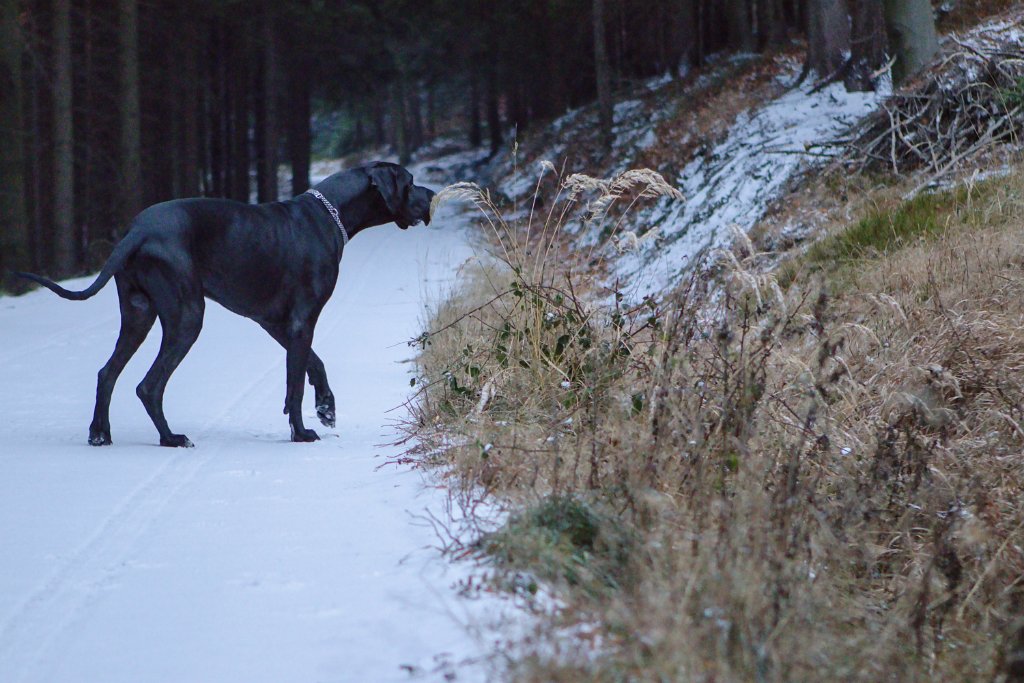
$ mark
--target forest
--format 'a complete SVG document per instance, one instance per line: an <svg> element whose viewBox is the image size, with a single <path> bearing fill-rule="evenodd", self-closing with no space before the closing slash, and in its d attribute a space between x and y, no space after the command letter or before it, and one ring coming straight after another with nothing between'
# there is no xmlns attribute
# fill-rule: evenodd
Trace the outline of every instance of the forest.
<svg viewBox="0 0 1024 683"><path fill-rule="evenodd" d="M496 153L512 138L523 139L537 123L597 99L605 140L609 138L614 94L638 79L662 74L681 75L729 52L768 52L805 41L807 73L820 81L842 79L851 90L874 89L891 53L897 80L927 61L938 48L929 0L509 0L482 2L463 0L332 2L325 0L1 0L0 21L0 269L24 268L61 277L96 268L142 207L171 198L200 195L266 202L308 189L311 155L333 158L362 149L388 147L402 162L436 136L457 134ZM290 183L277 181L280 167L290 168Z"/></svg>

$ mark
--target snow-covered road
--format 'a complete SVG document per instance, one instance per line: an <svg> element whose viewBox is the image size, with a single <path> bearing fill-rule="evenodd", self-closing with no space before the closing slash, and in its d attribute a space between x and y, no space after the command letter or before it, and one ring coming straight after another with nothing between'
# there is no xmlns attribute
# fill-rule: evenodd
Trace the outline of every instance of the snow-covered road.
<svg viewBox="0 0 1024 683"><path fill-rule="evenodd" d="M195 441L196 449L164 449L133 390L157 352L159 325L121 376L111 406L113 447L86 446L97 372L111 352L118 329L117 295L112 284L87 302L67 302L46 291L0 300L0 682L390 681L411 679L406 665L432 679L440 676L437 663L479 655L483 647L462 628L490 608L458 598L452 585L466 569L447 565L429 546L436 541L432 529L415 518L427 507L439 512L446 494L427 485L419 472L383 463L397 449L375 445L389 440L388 410L402 403L409 390L406 340L417 333L426 299L436 297L452 280L456 267L471 254L464 233L447 226L442 214L430 228L383 227L361 233L345 254L339 286L319 321L314 347L324 360L338 404L337 429L326 429L316 420L310 388L306 386L305 421L322 435L319 444L292 444L283 414L285 354L257 325L208 302L203 334L170 381L165 405L171 427ZM482 677L482 669L459 667L457 680Z"/></svg>

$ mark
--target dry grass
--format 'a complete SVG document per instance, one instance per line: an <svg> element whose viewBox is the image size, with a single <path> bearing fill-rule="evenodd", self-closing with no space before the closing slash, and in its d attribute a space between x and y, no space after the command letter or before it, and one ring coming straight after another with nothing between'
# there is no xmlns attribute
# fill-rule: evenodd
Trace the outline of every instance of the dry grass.
<svg viewBox="0 0 1024 683"><path fill-rule="evenodd" d="M433 451L441 451L468 492L486 490L518 511L502 531L481 539L477 548L509 571L511 587L530 593L538 579L553 587L565 605L548 629L518 653L509 675L520 680L865 681L1018 680L1024 647L1024 262L1024 174L1019 173L945 196L935 209L942 220L911 240L883 240L872 249L851 253L846 263L799 269L787 290L752 270L748 244L720 257L714 269L725 289L709 313L705 279L697 276L663 299L628 305L614 292L595 286L585 255L571 253L558 239L559 204L526 225L509 225L489 214L503 245L503 264L478 268L467 291L439 308L420 363L429 382L418 404L418 432ZM876 206L880 217L907 207L888 198Z"/></svg>

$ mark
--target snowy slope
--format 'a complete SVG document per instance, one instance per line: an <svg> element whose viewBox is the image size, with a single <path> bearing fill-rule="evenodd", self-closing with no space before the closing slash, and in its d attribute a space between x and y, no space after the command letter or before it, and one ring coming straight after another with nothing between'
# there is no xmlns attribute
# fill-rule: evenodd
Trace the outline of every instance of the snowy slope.
<svg viewBox="0 0 1024 683"><path fill-rule="evenodd" d="M640 250L627 255L617 265L617 270L640 293L661 291L672 284L696 258L710 249L723 246L732 240L732 225L746 233L761 219L788 181L813 158L804 155L805 146L822 143L840 136L843 131L876 108L882 96L878 93L847 93L842 84L834 84L818 92L808 92L806 88L787 91L757 109L741 114L724 140L709 151L691 160L675 181L686 198L682 202L663 199L654 209L641 211L641 224L659 229L657 239L646 240Z"/></svg>
<svg viewBox="0 0 1024 683"><path fill-rule="evenodd" d="M891 88L885 84L878 93L848 93L840 82L815 91L812 84L792 87L802 65L783 58L773 93L759 105L741 113L723 136L713 144L699 146L694 156L675 159L684 169L674 178L666 178L684 194L685 200L662 198L655 203L639 202L620 227L647 238L638 241L638 249L621 254L608 243L604 253L614 261L614 273L628 298L638 301L643 294L665 292L703 255L732 241L736 229L747 233L768 211L798 174L814 167L822 152L809 153L807 148L840 138L850 127L875 110ZM689 105L684 98L701 96L708 81L704 75L695 81L691 94L647 98L666 84L666 79L651 80L640 97L622 101L615 106L615 137L611 165L602 174L609 179L636 165L635 159L646 149L666 147L662 152L672 153L672 141L658 138L659 124ZM559 169L565 161L572 163L571 139L589 137L596 126L596 111L592 108L573 110L552 123L546 133L537 136L550 142L535 153L535 159L551 161ZM504 194L529 207L540 167L523 170L510 163L489 170ZM588 248L605 241L608 229L619 220L615 216L606 221L593 221L586 229L571 219L565 230L576 235L580 245ZM582 173L601 174L597 168L579 168Z"/></svg>
<svg viewBox="0 0 1024 683"><path fill-rule="evenodd" d="M409 390L406 340L416 335L425 298L439 296L470 251L464 233L443 213L430 229L383 227L361 233L346 251L338 289L321 317L314 346L325 362L338 404L338 428L330 431L316 421L311 389L306 388L305 419L324 439L316 444L292 444L283 414L285 353L255 324L208 303L204 333L169 383L165 404L171 426L197 443L195 450L157 448L157 434L134 393L160 342L158 326L121 377L110 409L114 446L94 449L86 444L97 372L112 349L119 323L113 285L88 302L67 302L43 290L18 298L0 298L0 414L0 682L394 681L410 679L409 667L429 680L439 679L450 663L480 656L484 649L463 627L495 609L487 600L463 601L452 587L469 569L446 564L430 546L436 540L432 529L416 518L426 507L440 514L446 495L416 471L384 463L397 449L375 445L388 440L387 411L401 403ZM484 678L482 666L456 667L457 681Z"/></svg>

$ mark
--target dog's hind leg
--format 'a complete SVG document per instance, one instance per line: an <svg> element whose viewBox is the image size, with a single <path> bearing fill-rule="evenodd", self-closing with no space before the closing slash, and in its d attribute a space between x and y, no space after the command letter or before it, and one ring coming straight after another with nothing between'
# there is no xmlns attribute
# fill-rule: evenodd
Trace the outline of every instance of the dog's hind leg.
<svg viewBox="0 0 1024 683"><path fill-rule="evenodd" d="M147 282L145 287L160 319L163 335L160 349L152 366L136 389L138 395L160 434L160 445L172 447L192 447L192 443L186 436L172 433L168 426L163 409L163 396L169 378L197 339L202 328L205 305L202 289L198 279L187 274L174 273L159 267L143 276Z"/></svg>
<svg viewBox="0 0 1024 683"><path fill-rule="evenodd" d="M140 291L127 284L123 277L117 276L116 280L121 312L121 329L114 350L110 358L98 374L96 401L93 419L89 429L89 444L96 446L108 445L112 443L109 419L109 406L113 389L118 378L127 363L138 349L152 327L156 317L156 313L146 296Z"/></svg>
<svg viewBox="0 0 1024 683"><path fill-rule="evenodd" d="M310 349L306 372L310 384L314 389L317 414L322 424L332 428L336 425L335 399L329 385L324 364L314 351ZM287 350L288 346L287 336L283 327L264 322L260 322L261 327L284 348Z"/></svg>

